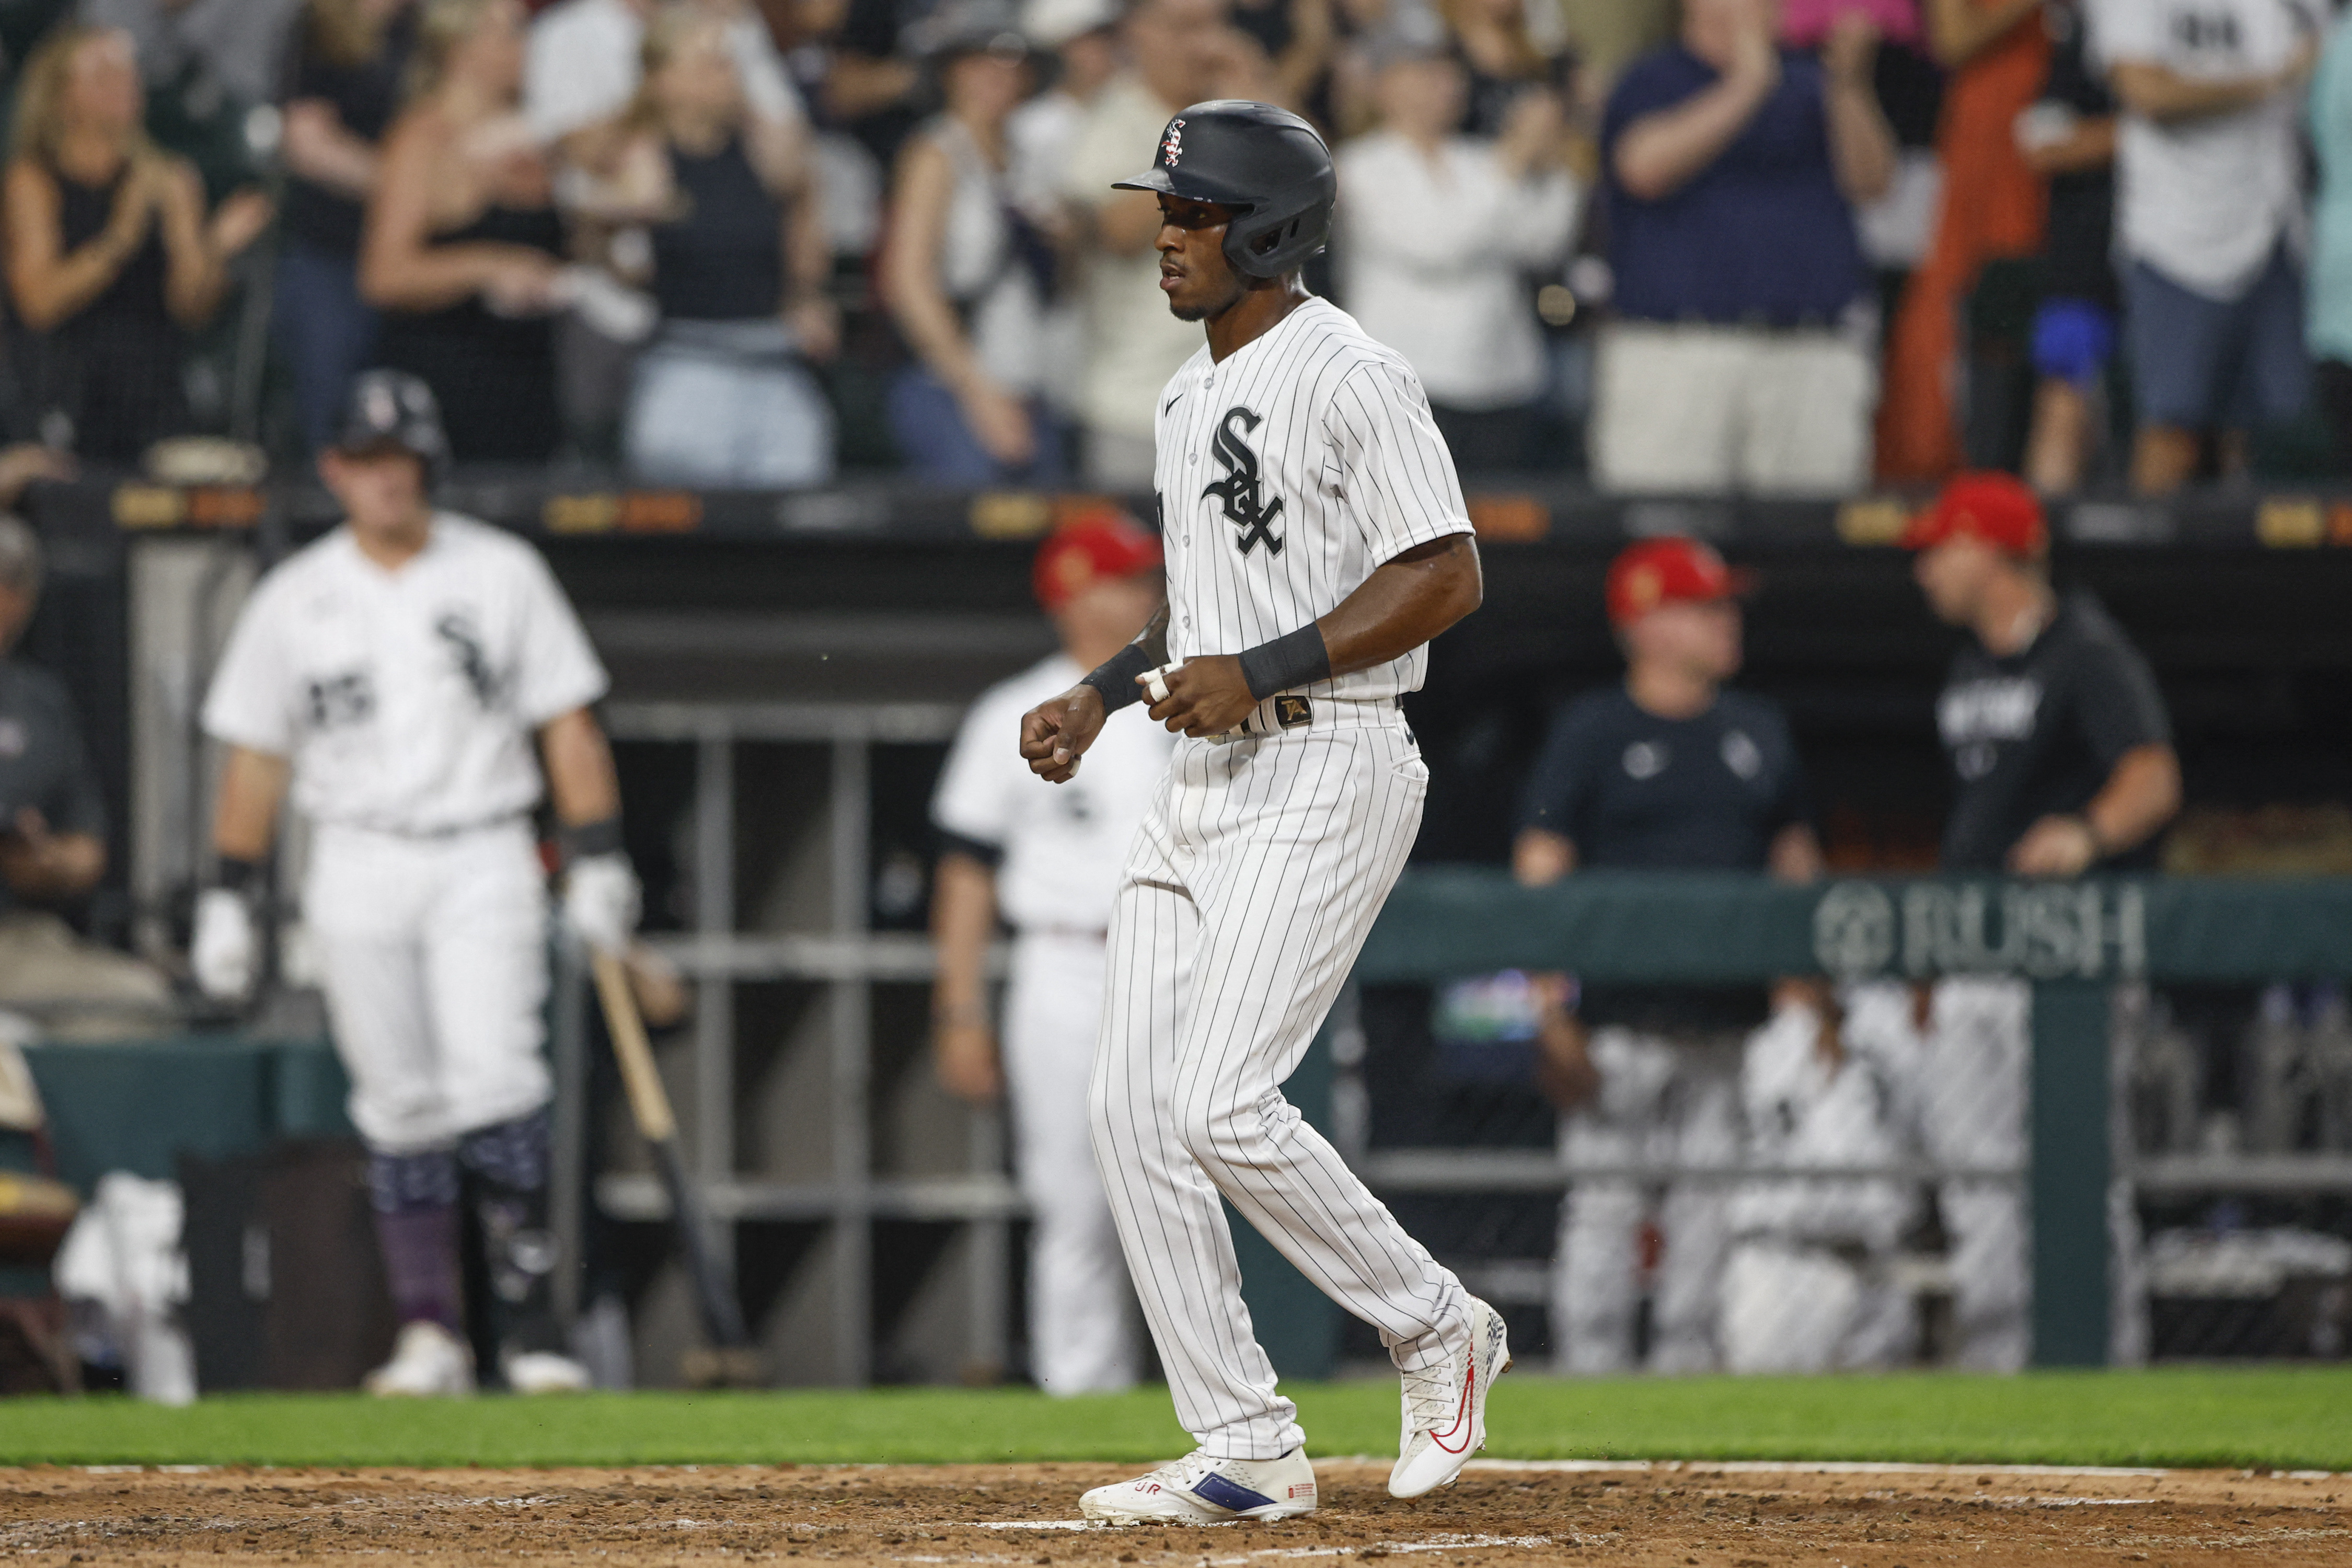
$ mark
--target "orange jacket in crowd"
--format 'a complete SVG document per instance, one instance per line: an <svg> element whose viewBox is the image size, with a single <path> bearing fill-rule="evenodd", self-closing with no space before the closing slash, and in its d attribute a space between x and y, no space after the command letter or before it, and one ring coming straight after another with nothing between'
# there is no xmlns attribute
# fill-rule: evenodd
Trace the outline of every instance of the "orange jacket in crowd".
<svg viewBox="0 0 2352 1568"><path fill-rule="evenodd" d="M2034 256L2042 247L2046 191L2015 144L2014 122L2037 99L2046 79L2051 43L2037 11L1958 68L1948 82L1937 139L1944 184L1927 257L1907 281L1888 340L1885 387L1876 423L1876 466L1883 480L1938 480L1963 467L1961 435L1954 406L1962 312L1982 266L1989 260Z"/></svg>

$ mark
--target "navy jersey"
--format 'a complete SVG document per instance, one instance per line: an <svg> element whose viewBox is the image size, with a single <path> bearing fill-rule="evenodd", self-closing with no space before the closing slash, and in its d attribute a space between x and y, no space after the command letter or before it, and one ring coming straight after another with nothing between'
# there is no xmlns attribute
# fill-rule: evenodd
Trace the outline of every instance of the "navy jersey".
<svg viewBox="0 0 2352 1568"><path fill-rule="evenodd" d="M1586 695L1565 705L1555 719L1525 792L1520 825L1558 834L1574 842L1580 868L1761 870L1767 866L1770 842L1783 828L1811 819L1806 783L1785 719L1776 703L1752 695L1725 690L1706 712L1687 720L1664 719L1641 709L1621 687Z"/></svg>
<svg viewBox="0 0 2352 1568"><path fill-rule="evenodd" d="M1706 712L1687 720L1664 719L1644 710L1620 687L1582 696L1564 706L1555 719L1525 792L1520 826L1559 834L1574 843L1580 869L1764 870L1773 838L1785 828L1811 821L1807 784L1785 719L1776 703L1752 695L1725 690ZM1745 1030L1764 1021L1765 994L1756 986L1713 990L1587 986L1580 1011L1591 1026L1620 1025L1657 1032Z"/></svg>

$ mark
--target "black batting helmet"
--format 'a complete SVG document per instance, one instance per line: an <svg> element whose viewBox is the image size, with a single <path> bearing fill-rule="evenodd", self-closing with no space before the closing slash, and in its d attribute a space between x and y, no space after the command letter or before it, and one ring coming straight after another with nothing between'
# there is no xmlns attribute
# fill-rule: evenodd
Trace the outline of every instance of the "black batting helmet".
<svg viewBox="0 0 2352 1568"><path fill-rule="evenodd" d="M1307 121L1273 105L1247 100L1217 100L1189 106L1167 123L1154 166L1145 174L1117 183L1115 188L1145 190L1238 209L1223 238L1223 254L1237 271L1254 278L1276 278L1292 270L1323 248L1328 232L1336 191L1336 177L1328 148Z"/></svg>
<svg viewBox="0 0 2352 1568"><path fill-rule="evenodd" d="M337 450L351 454L394 448L405 450L424 461L428 484L437 480L449 461L449 447L436 396L428 385L415 375L396 370L373 369L356 376L334 444Z"/></svg>

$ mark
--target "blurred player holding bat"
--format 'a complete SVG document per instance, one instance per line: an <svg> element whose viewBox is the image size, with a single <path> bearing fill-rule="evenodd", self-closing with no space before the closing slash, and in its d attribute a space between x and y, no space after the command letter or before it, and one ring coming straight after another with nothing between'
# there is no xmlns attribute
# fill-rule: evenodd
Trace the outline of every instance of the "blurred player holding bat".
<svg viewBox="0 0 2352 1568"><path fill-rule="evenodd" d="M463 1334L458 1259L461 1201L470 1201L487 1247L504 1382L521 1393L584 1387L586 1371L564 1352L551 1297L558 1247L548 1225L551 1076L543 1058L547 895L530 813L550 793L564 854L563 920L569 931L603 955L622 952L638 919L638 884L621 847L618 790L605 738L589 710L608 681L572 610L537 552L506 533L432 507L431 488L448 449L432 393L414 376L381 371L359 378L339 440L320 465L348 521L268 574L244 609L205 704L205 731L228 747L214 826L219 880L200 896L191 962L200 985L215 997L241 998L255 983L259 950L252 904L286 791L314 830L301 910L317 946L337 1047L353 1084L350 1112L367 1144L377 1228L402 1326L394 1357L366 1380L378 1394L446 1394L470 1390L475 1373Z"/></svg>

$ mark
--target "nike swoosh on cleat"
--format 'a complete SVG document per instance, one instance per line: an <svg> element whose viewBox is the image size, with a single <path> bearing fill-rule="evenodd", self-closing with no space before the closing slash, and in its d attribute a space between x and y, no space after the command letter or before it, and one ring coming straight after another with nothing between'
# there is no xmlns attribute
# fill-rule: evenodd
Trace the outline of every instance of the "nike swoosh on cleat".
<svg viewBox="0 0 2352 1568"><path fill-rule="evenodd" d="M1219 1473L1211 1472L1190 1489L1192 1494L1215 1506L1238 1514L1253 1509L1272 1506L1276 1500L1245 1488Z"/></svg>
<svg viewBox="0 0 2352 1568"><path fill-rule="evenodd" d="M1463 1393L1458 1406L1454 1422L1444 1435L1432 1430L1432 1442L1450 1454L1463 1452L1469 1441L1469 1417L1476 1379L1475 1361L1474 1356L1469 1363ZM1458 1432L1462 1436L1459 1444L1449 1443L1446 1439Z"/></svg>

